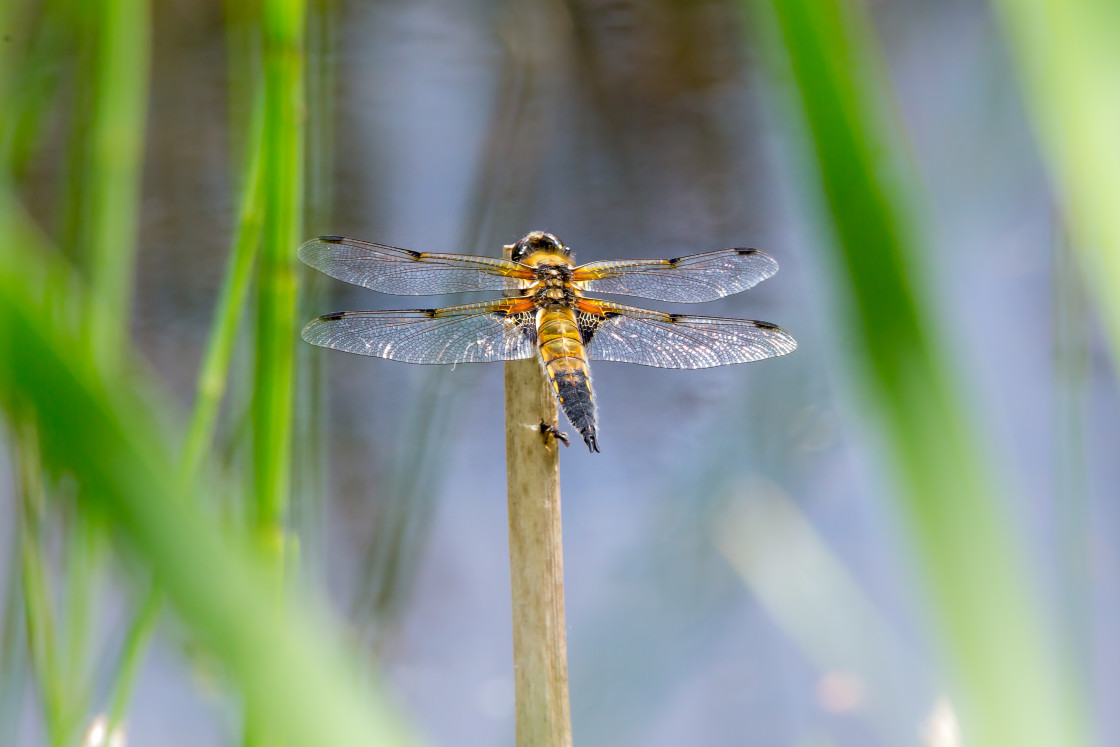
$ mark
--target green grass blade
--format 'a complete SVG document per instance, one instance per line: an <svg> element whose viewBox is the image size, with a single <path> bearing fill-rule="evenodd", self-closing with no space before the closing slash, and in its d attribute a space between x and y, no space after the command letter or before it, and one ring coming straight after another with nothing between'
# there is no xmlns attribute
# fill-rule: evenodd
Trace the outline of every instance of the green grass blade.
<svg viewBox="0 0 1120 747"><path fill-rule="evenodd" d="M91 124L94 119L94 99L98 67L96 63L98 3L59 0L51 4L58 6L74 48L68 58L65 73L72 78L73 93L66 107L66 136L62 192L58 206L58 245L63 254L85 273L87 279L92 272L91 229L88 219L93 204L87 192L98 185L88 174L92 156Z"/></svg>
<svg viewBox="0 0 1120 747"><path fill-rule="evenodd" d="M239 219L231 253L228 260L207 346L196 383L196 398L182 449L180 476L188 480L193 478L211 446L221 403L227 388L231 363L245 304L250 288L259 245L263 218L262 144L263 140L263 100L258 95L258 104L255 109L245 157L245 172L242 178Z"/></svg>
<svg viewBox="0 0 1120 747"><path fill-rule="evenodd" d="M297 390L294 429L293 491L290 527L299 538L299 566L302 579L320 582L325 578L327 547L326 535L327 465L327 350L297 343ZM333 233L332 221L335 138L338 111L336 78L339 12L337 0L309 0L307 23L306 134L305 219L304 232L309 235ZM321 314L330 279L322 274L304 269L302 279L299 320Z"/></svg>
<svg viewBox="0 0 1120 747"><path fill-rule="evenodd" d="M33 672L37 683L49 742L53 745L66 744L67 707L59 651L57 628L49 568L41 542L42 532L40 526L44 505L36 429L28 423L17 429L17 452L19 457L21 580L28 648Z"/></svg>
<svg viewBox="0 0 1120 747"><path fill-rule="evenodd" d="M227 90L226 95L232 152L241 158L245 158L249 152L245 146L253 116L254 96L260 89L262 56L261 51L261 3L238 0L223 0L223 13L227 78ZM233 160L231 164L234 174L244 173L244 162Z"/></svg>
<svg viewBox="0 0 1120 747"><path fill-rule="evenodd" d="M0 361L19 361L19 365L0 365L0 405L12 419L34 418L38 425L43 463L73 476L83 502L104 514L129 556L144 562L186 624L220 659L252 711L267 719L269 730L293 745L391 745L412 743L395 712L380 693L361 684L351 662L335 644L343 638L339 630L312 615L313 603L294 594L284 603L283 614L276 614L276 600L269 590L269 574L248 546L205 514L176 478L172 441L156 418L166 408L146 393L155 388L136 373L104 374L86 345L78 344L79 332L56 312L56 303L85 300L83 291L61 270L44 267L32 253L11 248L29 246L0 183L0 244L10 248L0 251Z"/></svg>
<svg viewBox="0 0 1120 747"><path fill-rule="evenodd" d="M105 551L101 527L96 517L79 505L68 505L63 512L68 525L65 535L65 567L61 576L65 579L65 598L63 604L61 654L64 675L66 712L66 743L72 742L88 715L91 683L90 660L92 638L96 627L99 603L103 598L102 591Z"/></svg>
<svg viewBox="0 0 1120 747"><path fill-rule="evenodd" d="M873 38L854 6L840 0L805 3L789 0L758 1L774 49L792 72L794 97L805 117L808 151L815 164L836 240L832 243L844 296L850 299L847 332L861 354L857 367L867 396L883 426L888 455L896 467L901 511L908 521L928 582L957 675L968 744L1055 747L1086 744L1085 731L1071 705L1074 695L1068 688L1026 580L1026 571L998 507L992 481L941 348L931 310L917 289L917 232L909 219L906 185L889 163L891 144L879 91L884 79L877 64Z"/></svg>
<svg viewBox="0 0 1120 747"><path fill-rule="evenodd" d="M240 202L240 214L232 249L228 260L207 346L197 379L195 400L178 461L178 476L184 485L192 485L211 448L218 415L227 386L234 349L246 299L249 293L260 237L262 217L262 188L263 96L258 96L248 141ZM111 732L122 720L131 699L140 665L159 621L163 592L153 587L131 623L111 689L107 731Z"/></svg>
<svg viewBox="0 0 1120 747"><path fill-rule="evenodd" d="M24 689L28 678L28 651L23 601L22 568L22 544L18 533L13 536L9 549L3 607L0 623L0 744L15 744L21 721Z"/></svg>
<svg viewBox="0 0 1120 747"><path fill-rule="evenodd" d="M1120 186L1120 93L1116 82L1120 64L1120 4L1111 0L996 0L1026 93L1026 102L1033 116L1046 159L1055 177L1088 283L1100 310L1115 361L1120 365L1120 270L1120 210L1116 209Z"/></svg>
<svg viewBox="0 0 1120 747"><path fill-rule="evenodd" d="M265 221L259 269L256 369L253 408L254 434L255 521L267 545L280 548L291 482L291 450L298 291L295 252L300 241L302 201L303 89L305 4L300 0L269 0L264 4L265 137Z"/></svg>
<svg viewBox="0 0 1120 747"><path fill-rule="evenodd" d="M106 733L112 733L122 722L127 711L143 659L149 643L156 630L163 606L164 596L161 590L153 586L138 611L124 641L111 694L106 725Z"/></svg>
<svg viewBox="0 0 1120 747"><path fill-rule="evenodd" d="M150 43L150 11L147 0L102 0L98 3L95 41L92 120L89 124L90 160L85 174L84 198L90 202L84 214L90 241L91 287L90 329L92 343L104 365L114 365L127 343L137 229L147 104Z"/></svg>
<svg viewBox="0 0 1120 747"><path fill-rule="evenodd" d="M5 110L0 117L0 168L5 168L14 176L22 175L37 153L39 144L49 130L48 119L55 106L55 96L64 68L63 60L74 43L71 27L59 2L52 0L44 3L29 3L7 2L0 5L0 27L5 30L4 42L0 47L0 100L5 101ZM26 44L21 45L14 40L27 38Z"/></svg>

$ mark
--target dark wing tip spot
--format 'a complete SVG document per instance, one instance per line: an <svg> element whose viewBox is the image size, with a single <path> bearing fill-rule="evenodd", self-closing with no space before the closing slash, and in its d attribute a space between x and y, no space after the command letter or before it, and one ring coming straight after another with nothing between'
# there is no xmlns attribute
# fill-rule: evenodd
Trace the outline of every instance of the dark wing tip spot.
<svg viewBox="0 0 1120 747"><path fill-rule="evenodd" d="M417 259L422 257L423 253L416 251L411 250L407 250L410 256Z"/></svg>
<svg viewBox="0 0 1120 747"><path fill-rule="evenodd" d="M667 315L670 321L676 322L686 314L674 313L669 313Z"/></svg>
<svg viewBox="0 0 1120 747"><path fill-rule="evenodd" d="M753 324L758 327L764 329L773 330L781 333L779 337L789 348L780 354L786 354L792 352L798 348L798 344L794 337L786 330L778 325L769 322L753 320Z"/></svg>
<svg viewBox="0 0 1120 747"><path fill-rule="evenodd" d="M742 255L747 255L759 253L757 249L749 248L736 248L735 250L737 254Z"/></svg>
<svg viewBox="0 0 1120 747"><path fill-rule="evenodd" d="M435 318L437 315L437 309L425 309L423 311L426 316L430 318Z"/></svg>
<svg viewBox="0 0 1120 747"><path fill-rule="evenodd" d="M670 265L675 267L680 261L682 257L675 257L677 258L672 258L667 260L667 261Z"/></svg>
<svg viewBox="0 0 1120 747"><path fill-rule="evenodd" d="M345 240L345 237L337 235L324 235L318 237L320 241L331 243L339 243Z"/></svg>
<svg viewBox="0 0 1120 747"><path fill-rule="evenodd" d="M334 321L342 318L346 316L349 312L334 312L322 315L318 317L318 321Z"/></svg>

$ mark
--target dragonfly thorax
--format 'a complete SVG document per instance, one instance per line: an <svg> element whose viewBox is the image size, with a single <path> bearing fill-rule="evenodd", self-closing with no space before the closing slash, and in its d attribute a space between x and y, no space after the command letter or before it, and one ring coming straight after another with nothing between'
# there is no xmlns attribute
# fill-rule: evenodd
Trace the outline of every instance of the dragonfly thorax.
<svg viewBox="0 0 1120 747"><path fill-rule="evenodd" d="M537 284L530 294L535 304L541 308L560 306L570 307L574 304L577 295L570 284L562 282L543 282Z"/></svg>
<svg viewBox="0 0 1120 747"><path fill-rule="evenodd" d="M539 264L535 267L536 277L541 284L553 287L560 287L566 285L571 279L571 273L572 269L570 265L557 264L559 265Z"/></svg>
<svg viewBox="0 0 1120 747"><path fill-rule="evenodd" d="M562 264L539 264L534 267L537 280L533 285L529 293L539 307L564 306L569 306L575 301L576 293L570 281L572 269L570 265Z"/></svg>

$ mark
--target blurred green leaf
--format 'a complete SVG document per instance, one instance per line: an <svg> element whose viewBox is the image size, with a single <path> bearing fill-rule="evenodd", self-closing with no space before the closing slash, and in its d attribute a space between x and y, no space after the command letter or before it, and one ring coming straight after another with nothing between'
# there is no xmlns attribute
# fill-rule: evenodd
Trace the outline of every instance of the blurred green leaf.
<svg viewBox="0 0 1120 747"><path fill-rule="evenodd" d="M20 523L19 537L21 584L28 650L42 708L48 739L52 745L66 744L68 735L68 706L59 652L57 627L50 573L41 541L41 528L44 499L36 431L29 422L16 429L18 462Z"/></svg>
<svg viewBox="0 0 1120 747"><path fill-rule="evenodd" d="M6 2L0 5L0 26L4 31L4 40L0 47L0 100L4 101L5 110L0 118L0 166L15 176L23 175L49 130L48 119L56 104L54 98L71 48L74 44L73 28L60 0L49 0L39 3Z"/></svg>
<svg viewBox="0 0 1120 747"><path fill-rule="evenodd" d="M158 625L163 607L163 591L153 586L136 612L125 638L120 654L111 688L106 725L106 731L111 732L121 725L127 712L144 656Z"/></svg>
<svg viewBox="0 0 1120 747"><path fill-rule="evenodd" d="M1110 0L997 0L994 4L1001 13L1017 66L1047 161L1056 178L1060 194L1095 301L1100 308L1115 359L1120 364L1120 268L1120 210L1116 209L1120 188L1120 122L1120 3Z"/></svg>
<svg viewBox="0 0 1120 747"><path fill-rule="evenodd" d="M850 299L847 330L860 355L856 361L865 395L882 424L888 455L897 470L900 506L914 536L959 682L967 741L973 745L1053 747L1088 743L1075 706L1082 705L1065 680L1027 580L1028 573L998 505L985 454L966 415L930 310L917 285L919 237L910 217L910 189L898 171L882 95L885 81L873 38L858 10L844 0L793 1L767 0L756 3L773 51L792 73L792 93L804 115L807 150L816 168L836 239L827 246L834 251L843 297Z"/></svg>
<svg viewBox="0 0 1120 747"><path fill-rule="evenodd" d="M67 315L58 312L59 303L83 303L85 294L63 265L44 261L28 248L35 244L0 183L0 258L0 361L0 404L11 419L36 421L44 464L75 477L84 504L101 511L121 538L120 549L144 561L190 629L220 657L252 712L267 720L269 730L291 744L315 745L398 744L412 743L399 717L381 693L361 684L354 664L335 643L343 637L337 627L312 613L313 601L292 594L279 615L264 566L243 540L228 533L188 495L176 477L171 438L159 421L166 408L151 394L155 386L138 373L138 364L107 376ZM213 490L213 486L201 486L199 494Z"/></svg>
<svg viewBox="0 0 1120 747"><path fill-rule="evenodd" d="M106 366L119 360L128 339L141 178L145 138L149 79L150 15L148 0L101 0L97 4L92 65L91 121L78 123L88 127L88 163L77 165L85 182L80 218L87 236L91 271L90 292L96 301L89 310L89 323L96 352Z"/></svg>

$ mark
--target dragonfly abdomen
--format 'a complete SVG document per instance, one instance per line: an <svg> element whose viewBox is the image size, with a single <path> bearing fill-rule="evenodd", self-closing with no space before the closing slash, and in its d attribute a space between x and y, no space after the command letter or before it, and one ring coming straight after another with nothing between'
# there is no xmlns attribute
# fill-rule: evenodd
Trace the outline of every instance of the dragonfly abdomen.
<svg viewBox="0 0 1120 747"><path fill-rule="evenodd" d="M543 365L558 401L572 425L582 435L590 450L598 451L596 433L596 413L586 355L573 309L561 307L542 311L538 323L538 344Z"/></svg>

